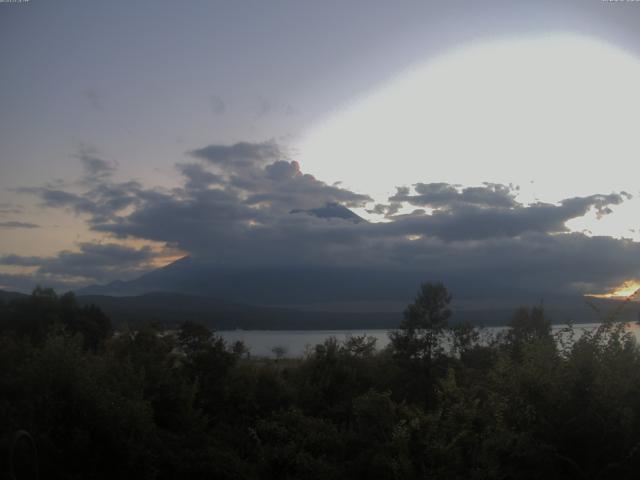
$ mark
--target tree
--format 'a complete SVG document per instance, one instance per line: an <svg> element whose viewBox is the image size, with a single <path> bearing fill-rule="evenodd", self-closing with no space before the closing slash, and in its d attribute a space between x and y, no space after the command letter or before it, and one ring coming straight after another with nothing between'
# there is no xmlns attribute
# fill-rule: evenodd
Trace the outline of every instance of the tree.
<svg viewBox="0 0 640 480"><path fill-rule="evenodd" d="M451 336L453 352L458 355L461 359L475 346L476 346L480 335L478 331L470 322L466 321L455 325L451 328Z"/></svg>
<svg viewBox="0 0 640 480"><path fill-rule="evenodd" d="M208 328L198 323L190 321L185 321L180 326L178 333L178 343L187 357L188 356L192 356L207 349L211 345L214 336L212 331Z"/></svg>
<svg viewBox="0 0 640 480"><path fill-rule="evenodd" d="M248 359L250 356L250 350L243 341L240 340L236 340L231 346L231 351L237 358L241 358L246 356Z"/></svg>
<svg viewBox="0 0 640 480"><path fill-rule="evenodd" d="M553 344L553 339L551 333L551 324L549 320L545 315L544 309L542 305L529 309L522 307L515 311L508 325L507 341L511 348L515 356L519 355L523 345L535 342L541 342L549 344Z"/></svg>
<svg viewBox="0 0 640 480"><path fill-rule="evenodd" d="M284 357L287 353L287 348L284 346L279 345L272 347L271 352L275 355L277 359L280 359Z"/></svg>
<svg viewBox="0 0 640 480"><path fill-rule="evenodd" d="M87 305L80 307L73 292L68 292L59 297L59 302L60 319L67 330L72 334L78 333L82 334L85 347L95 351L103 345L105 340L111 336L112 332L112 327L110 319L95 305Z"/></svg>
<svg viewBox="0 0 640 480"><path fill-rule="evenodd" d="M95 305L79 306L75 296L71 291L59 297L53 289L37 287L29 297L15 299L5 308L0 311L0 330L7 330L13 332L20 337L28 338L33 344L41 344L45 341L48 334L55 328L61 327L72 335L78 334L82 335L85 348L95 350L103 347L105 340L112 335L112 327L110 319Z"/></svg>
<svg viewBox="0 0 640 480"><path fill-rule="evenodd" d="M178 344L184 355L182 361L188 378L192 381L196 381L199 387L198 396L199 405L208 413L218 412L220 405L223 401L224 382L227 374L238 358L236 354L227 350L227 346L225 340L206 327L195 322L187 321L182 323L178 335Z"/></svg>
<svg viewBox="0 0 640 480"><path fill-rule="evenodd" d="M408 306L404 312L404 318L397 331L390 333L391 345L396 357L410 361L420 360L430 362L434 355L439 342L439 338L445 328L451 315L449 307L452 297L443 284L439 283L422 283L414 302Z"/></svg>
<svg viewBox="0 0 640 480"><path fill-rule="evenodd" d="M352 355L359 357L371 357L375 352L376 348L377 338L365 335L361 336L349 336L344 342L343 348Z"/></svg>

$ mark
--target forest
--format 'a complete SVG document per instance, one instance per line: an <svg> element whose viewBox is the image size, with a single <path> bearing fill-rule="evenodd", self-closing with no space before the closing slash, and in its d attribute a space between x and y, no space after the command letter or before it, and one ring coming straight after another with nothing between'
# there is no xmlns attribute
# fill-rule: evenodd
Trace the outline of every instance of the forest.
<svg viewBox="0 0 640 480"><path fill-rule="evenodd" d="M455 322L450 309L451 295L441 283L423 283L398 328L390 332L390 346L378 350L372 337L352 337L341 343L332 338L310 350L303 358L254 358L242 343L228 344L210 328L184 321L176 333L164 331L163 325L143 322L115 330L109 318L97 307L79 305L72 292L60 296L50 289L37 288L30 297L0 304L0 468L6 478L89 479L137 478L144 479L553 479L636 478L640 465L640 349L625 324L608 317L595 329L578 336L572 325L554 334L542 306L516 310L505 333L488 337L478 328Z"/></svg>

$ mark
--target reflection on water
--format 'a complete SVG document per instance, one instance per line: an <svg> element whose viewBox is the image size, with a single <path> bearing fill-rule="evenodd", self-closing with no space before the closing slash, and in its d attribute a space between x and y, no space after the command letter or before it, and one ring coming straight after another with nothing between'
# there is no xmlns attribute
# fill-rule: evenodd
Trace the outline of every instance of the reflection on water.
<svg viewBox="0 0 640 480"><path fill-rule="evenodd" d="M290 330L284 331L238 330L217 332L229 343L239 340L243 341L250 350L251 356L268 357L275 357L273 347L284 347L284 356L291 357L299 357L304 355L306 351L323 342L330 337L336 337L340 342L351 336L358 336L367 335L377 338L377 349L383 348L389 343L388 330L330 330L314 331ZM595 329L599 324L595 323L581 324L574 326L575 339L579 338L584 332ZM507 327L487 327L481 330L485 339L504 331ZM631 322L627 327L635 336L640 343L640 325ZM561 325L554 325L552 329L554 334L567 326Z"/></svg>

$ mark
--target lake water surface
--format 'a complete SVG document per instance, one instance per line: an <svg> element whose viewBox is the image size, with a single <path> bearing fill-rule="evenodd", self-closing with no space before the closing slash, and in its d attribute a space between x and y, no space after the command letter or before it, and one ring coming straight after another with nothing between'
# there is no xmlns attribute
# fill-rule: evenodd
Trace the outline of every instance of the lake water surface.
<svg viewBox="0 0 640 480"><path fill-rule="evenodd" d="M370 330L322 330L318 331L298 330L286 330L282 331L266 330L244 330L222 331L216 332L230 343L239 340L243 341L249 349L252 356L267 357L276 357L272 350L275 347L283 347L287 357L302 357L307 350L331 337L335 337L338 341L342 341L351 336L369 335L377 339L376 345L378 349L384 348L389 342L388 334L389 330L382 330L372 329ZM596 323L574 325L576 338L586 331L595 329L599 324ZM495 335L506 329L506 327L487 327L482 329L482 335L487 336ZM640 326L635 324L628 324L627 328L635 334L636 338L640 343ZM552 329L554 333L566 327L565 325L554 325Z"/></svg>

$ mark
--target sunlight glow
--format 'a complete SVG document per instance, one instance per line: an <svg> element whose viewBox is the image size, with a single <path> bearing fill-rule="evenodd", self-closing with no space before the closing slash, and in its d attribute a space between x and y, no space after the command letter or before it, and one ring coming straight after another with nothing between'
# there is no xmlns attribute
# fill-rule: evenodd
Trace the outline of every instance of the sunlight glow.
<svg viewBox="0 0 640 480"><path fill-rule="evenodd" d="M297 147L305 170L328 181L343 180L346 187L373 195L377 201L385 201L397 185L409 185L419 182L445 182L467 185L493 182L520 185L519 197L525 204L537 200L555 202L567 197L624 190L637 195L637 187L630 172L635 171L640 152L640 144L637 140L637 120L640 109L640 62L629 53L593 39L569 35L547 36L489 42L459 49L409 69L377 90L337 111L309 132ZM576 231L588 229L594 234L615 234L634 238L636 199L629 206L599 222L593 217L571 223Z"/></svg>
<svg viewBox="0 0 640 480"><path fill-rule="evenodd" d="M161 268L171 264L187 256L187 252L174 253L176 254L158 256L153 258L150 263L150 267L157 268Z"/></svg>
<svg viewBox="0 0 640 480"><path fill-rule="evenodd" d="M630 298L635 300L640 292L640 281L636 280L628 280L618 287L611 292L604 294L591 294L587 296L597 298L609 298L613 299Z"/></svg>

